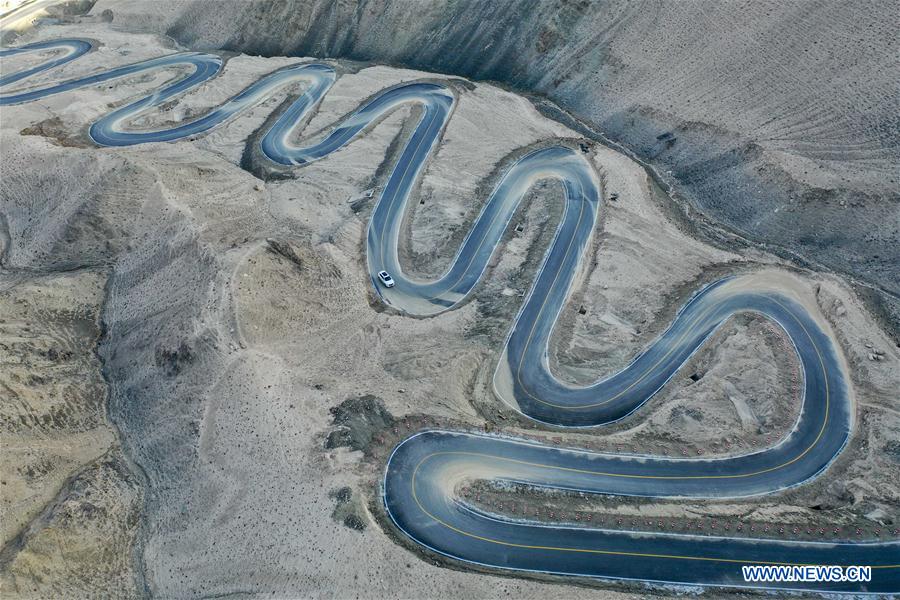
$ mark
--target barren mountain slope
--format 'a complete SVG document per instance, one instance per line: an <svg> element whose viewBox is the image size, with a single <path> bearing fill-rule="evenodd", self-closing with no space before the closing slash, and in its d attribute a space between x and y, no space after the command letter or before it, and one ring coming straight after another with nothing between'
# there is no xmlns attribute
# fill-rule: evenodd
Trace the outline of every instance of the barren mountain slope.
<svg viewBox="0 0 900 600"><path fill-rule="evenodd" d="M191 48L221 48L260 54L340 57L403 65L510 84L521 90L542 93L656 166L693 207L742 235L852 276L891 293L877 297L896 324L900 314L900 219L898 112L896 3L888 0L857 3L836 1L762 2L655 1L515 0L511 2L388 0L353 2L310 1L176 0L160 1L151 17L137 3L100 0L93 12L111 8L121 23L168 33Z"/></svg>
<svg viewBox="0 0 900 600"><path fill-rule="evenodd" d="M791 428L799 405L790 360L777 361L785 340L759 319L734 319L647 408L613 427L568 433L542 431L505 408L492 393L490 377L506 334L557 225L560 193L555 185L535 186L498 252L496 263L465 306L432 319L413 319L388 311L374 299L366 269L365 228L375 200L365 193L383 184L408 132L408 110L401 108L343 150L279 179L261 180L239 166L247 143L285 97L278 94L207 134L173 143L99 149L85 138L88 123L174 77L172 72L120 80L19 106L5 107L0 125L2 242L0 360L9 372L0 384L17 394L3 419L4 437L29 448L4 473L4 500L28 499L4 510L4 547L0 555L0 593L26 597L155 595L159 597L380 597L426 593L444 597L588 598L647 597L646 587L605 584L595 589L439 568L435 557L409 551L385 520L378 488L387 456L397 441L426 426L496 430L604 450L722 454L759 447ZM568 380L589 381L622 367L669 323L674 312L699 285L726 272L775 271L791 279L828 319L851 368L858 420L853 441L832 468L813 484L756 501L690 504L599 498L584 510L699 522L718 517L811 527L825 523L860 528L868 539L898 522L898 349L875 324L844 277L802 269L761 249L716 247L693 237L640 165L616 150L580 139L578 133L540 115L525 98L485 83L456 82L459 102L417 190L403 244L412 268L432 276L448 263L492 184L520 149L553 140L584 146L603 180L602 220L586 271L552 344L554 366ZM89 17L40 27L19 41L78 36L98 40L99 50L36 82L68 77L177 51L170 39L113 29L214 30L202 11L222 6L221 28L261 35L267 25L241 22L261 4L228 3L162 2L99 2ZM145 128L193 117L294 59L230 56L223 74L135 124ZM341 75L304 131L322 130L379 90L429 73L335 61ZM295 5L264 14L273 38L293 39ZM426 57L436 42L415 27L430 15L418 3L405 32L395 32L398 48L417 35ZM78 457L53 454L58 443L72 443L89 437ZM60 339L79 356L51 359ZM537 3L524 13L537 19L545 5ZM326 32L329 20L302 26ZM875 170L895 159L869 159Z"/></svg>

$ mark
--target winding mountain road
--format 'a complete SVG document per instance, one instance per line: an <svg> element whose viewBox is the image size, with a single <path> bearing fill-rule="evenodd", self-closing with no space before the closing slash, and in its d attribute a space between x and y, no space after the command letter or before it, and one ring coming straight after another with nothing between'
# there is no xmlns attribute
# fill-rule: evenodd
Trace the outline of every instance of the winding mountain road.
<svg viewBox="0 0 900 600"><path fill-rule="evenodd" d="M397 256L401 223L416 184L457 102L452 90L436 83L416 82L387 89L343 119L318 143L299 145L300 125L336 80L335 70L321 63L299 63L267 75L204 116L157 132L127 129L128 121L223 72L223 58L206 53L184 53L161 57L54 84L0 95L0 106L19 104L151 70L181 67L188 73L149 95L108 114L90 126L90 137L100 146L120 146L177 140L207 132L289 84L303 83L304 90L261 138L259 150L278 165L300 165L326 157L352 141L368 126L403 104L419 105L418 120L376 204L368 227L367 260L374 287L387 303L410 315L434 315L456 307L480 281L523 195L537 180L557 180L565 190L564 210L554 238L505 343L493 378L497 397L530 418L559 426L588 427L612 422L629 415L659 390L726 320L737 313L754 312L772 320L788 334L803 368L804 394L799 419L788 436L766 450L727 458L691 459L605 454L549 447L509 438L448 431L425 431L398 444L386 466L383 485L385 510L399 529L417 543L454 559L502 569L685 584L744 586L740 565L761 564L872 565L872 582L761 584L786 589L883 593L900 592L900 542L828 543L633 532L541 523L484 513L459 496L459 489L475 480L498 480L599 494L687 498L724 498L767 494L806 482L822 473L847 444L854 421L847 372L827 324L788 287L771 278L753 274L722 279L698 291L677 315L670 327L621 371L592 385L576 387L559 380L550 370L547 343L574 284L595 230L601 195L597 174L583 155L562 144L530 152L512 164L495 187L445 274L429 281L407 277ZM72 39L44 42L0 51L0 59L27 53L50 53L43 64L0 77L0 86L7 87L77 59L93 50L92 41ZM389 290L378 285L375 273L389 270L397 284Z"/></svg>

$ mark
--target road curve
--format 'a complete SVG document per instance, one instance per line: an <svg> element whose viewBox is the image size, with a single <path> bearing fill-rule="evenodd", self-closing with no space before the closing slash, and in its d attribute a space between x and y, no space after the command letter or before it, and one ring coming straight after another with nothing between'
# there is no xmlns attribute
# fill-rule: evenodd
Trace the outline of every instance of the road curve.
<svg viewBox="0 0 900 600"><path fill-rule="evenodd" d="M743 586L741 564L873 565L873 582L816 584L807 588L826 591L900 592L900 543L823 543L626 532L531 522L483 513L457 496L460 486L482 478L593 493L641 496L717 498L766 494L807 481L824 471L845 446L852 428L852 406L846 372L827 325L810 313L798 297L768 278L757 275L725 278L702 289L680 310L670 327L620 372L588 386L576 387L559 380L550 370L547 349L552 330L569 295L596 226L601 194L595 171L582 155L563 145L530 152L511 165L492 192L445 274L429 281L406 276L397 252L401 222L415 185L455 106L455 96L446 86L417 81L387 89L340 121L320 142L298 144L301 124L335 81L335 71L325 64L301 63L268 74L204 116L160 131L128 130L128 121L223 72L222 57L203 53L184 53L156 58L41 88L0 94L0 106L18 104L150 70L187 66L187 74L145 97L107 115L90 126L90 137L100 146L120 146L177 140L207 132L287 85L300 82L305 88L260 140L260 152L277 165L300 165L326 157L352 141L369 125L404 103L421 106L417 123L374 208L367 234L367 262L374 286L385 302L410 315L432 315L454 308L477 286L525 192L539 179L558 180L565 192L564 210L554 238L505 343L494 376L494 389L501 400L533 419L562 426L583 427L613 422L636 410L668 381L724 322L738 312L753 312L771 319L789 335L804 371L804 398L799 419L790 435L773 447L741 456L706 460L601 454L552 448L518 440L459 432L429 431L414 435L397 446L386 466L383 487L385 509L398 528L417 543L456 559L504 569L688 584ZM0 58L26 53L55 52L41 65L0 77L0 86L8 86L81 57L93 48L88 40L49 41L0 51ZM391 272L397 284L389 290L378 286L374 274L383 269ZM803 588L803 584L779 584L772 587Z"/></svg>
<svg viewBox="0 0 900 600"><path fill-rule="evenodd" d="M456 492L474 479L508 481L601 494L626 493L633 481L646 482L646 492L653 495L678 489L684 479L652 479L672 467L689 467L702 461L634 458L552 448L523 441L457 432L427 431L404 440L392 453L384 479L384 502L396 527L418 543L434 551L459 560L502 569L616 579L628 579L677 584L750 587L742 578L741 565L869 565L873 567L871 583L756 584L752 587L840 592L896 593L900 586L898 563L899 543L822 543L666 533L644 533L592 528L577 523L554 525L486 513L469 504ZM705 477L703 482L710 487L710 496L727 491L721 480ZM713 466L715 471L729 470L725 464Z"/></svg>

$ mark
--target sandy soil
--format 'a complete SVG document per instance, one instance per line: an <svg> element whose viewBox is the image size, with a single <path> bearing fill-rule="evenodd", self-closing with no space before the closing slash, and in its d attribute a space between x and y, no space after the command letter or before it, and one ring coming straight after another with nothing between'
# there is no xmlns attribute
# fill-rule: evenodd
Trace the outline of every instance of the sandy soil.
<svg viewBox="0 0 900 600"><path fill-rule="evenodd" d="M3 482L3 544L9 542L52 497L73 471L103 454L115 439L105 420L106 389L99 371L99 361L93 351L100 334L97 322L104 279L101 273L85 272L77 275L7 282L2 295L2 377L0 385L9 401L2 404L5 476Z"/></svg>
<svg viewBox="0 0 900 600"><path fill-rule="evenodd" d="M575 434L540 430L506 412L490 392L490 379L500 346L554 228L559 195L553 186L537 189L513 222L524 224L522 233L510 232L486 280L465 306L431 319L410 319L386 311L373 300L365 270L364 235L370 203L358 202L364 191L383 184L406 114L400 110L351 146L284 179L261 181L239 167L246 137L259 128L280 99L276 98L197 140L117 150L82 147L86 125L114 104L135 98L170 75L161 76L79 91L34 105L5 108L0 133L4 173L0 191L9 240L2 266L19 278L2 299L12 310L54 281L54 294L40 292L64 307L88 302L93 328L78 356L99 386L92 414L103 416L101 371L107 382L111 419L120 431L125 457L117 453L111 428L100 418L97 437L73 465L70 454L47 454L53 478L30 491L3 466L21 497L39 492L3 534L32 541L23 547L7 542L2 552L3 583L23 595L52 595L70 575L63 567L49 573L32 566L49 560L47 523L84 508L77 483L87 478L104 491L98 506L114 518L65 518L66 543L117 593L180 597L395 597L399 596L548 598L640 596L647 592L604 583L599 589L450 570L398 543L380 520L377 485L391 444L420 427L435 425L497 430L586 447L704 451L721 453L759 445L787 430L797 413L789 360L781 360L779 335L758 319L735 319L647 409L617 427ZM887 529L898 519L900 421L895 405L900 355L847 284L835 276L801 270L758 251L730 253L690 238L676 221L640 166L615 150L590 145L608 197L591 264L553 339L554 369L575 381L589 380L619 368L658 332L696 287L723 272L767 270L783 274L835 330L853 374L859 417L853 444L817 483L753 504L686 504L599 500L582 510L687 520L742 515L756 523L837 521ZM446 136L427 170L409 222L408 258L423 274L441 271L499 168L521 148L552 137L580 137L543 117L519 96L491 85L459 85L460 101ZM64 69L68 76L171 51L170 42L150 35L124 35L97 19L41 29L32 38L79 35L102 41L102 49ZM305 131L315 133L382 87L434 74L347 64L346 70ZM253 78L287 64L288 59L239 56L229 61L225 74L148 123L180 118L233 93ZM354 419L334 407L369 394L381 400L384 415ZM0 339L11 358L21 356L25 312ZM78 545L113 538L116 561ZM24 126L53 121L53 135L19 135ZM45 377L50 366L36 359L18 377ZM41 402L58 402L60 391L26 387L16 394L40 393ZM356 451L340 445L349 434L369 427ZM60 312L63 332L86 317ZM33 435L12 417L8 421L12 435ZM79 436L54 426L52 434L75 444ZM135 508L137 483L143 491L140 519ZM97 311L105 328L97 346ZM64 489L62 481L90 462Z"/></svg>
<svg viewBox="0 0 900 600"><path fill-rule="evenodd" d="M3 447L3 469L0 478L0 519L3 539L0 554L0 589L10 597L131 596L135 590L132 552L139 506L139 486L123 466L117 436L106 420L107 389L100 372L100 362L95 352L100 335L99 314L104 296L105 272L88 269L55 275L39 275L5 272L0 280L0 385L5 399L0 407Z"/></svg>

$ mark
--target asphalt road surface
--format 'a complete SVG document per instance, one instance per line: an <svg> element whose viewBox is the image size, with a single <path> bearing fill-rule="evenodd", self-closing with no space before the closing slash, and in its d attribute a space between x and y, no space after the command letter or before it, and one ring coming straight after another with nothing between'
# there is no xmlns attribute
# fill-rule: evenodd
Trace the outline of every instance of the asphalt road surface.
<svg viewBox="0 0 900 600"><path fill-rule="evenodd" d="M550 371L547 349L552 330L567 299L595 229L601 195L594 167L578 152L563 144L528 153L510 166L489 197L446 273L430 281L405 276L397 252L402 219L414 188L455 107L454 92L438 83L414 82L387 89L338 122L322 141L300 144L302 122L335 82L335 69L320 63L299 63L269 74L200 118L158 131L126 130L128 121L223 72L222 57L201 53L183 53L148 60L80 78L0 95L0 107L18 104L150 70L187 66L187 75L91 124L90 137L100 146L120 146L177 140L207 132L291 83L304 83L304 90L259 141L262 154L279 165L300 165L326 157L354 140L365 128L402 104L417 104L418 123L388 178L368 224L367 257L372 284L387 304L412 315L433 315L453 308L478 285L523 195L538 179L556 180L565 190L564 210L554 238L505 343L494 375L494 389L501 400L533 419L560 426L587 427L613 422L633 412L661 388L729 317L751 311L771 319L789 335L803 368L804 394L800 417L789 435L768 449L739 456L714 459L687 459L594 453L549 447L503 437L444 431L421 432L398 444L386 466L383 487L385 510L398 528L418 544L457 560L501 569L682 584L884 593L900 593L900 542L826 543L607 530L572 524L552 525L483 512L458 495L459 488L476 480L497 480L598 494L688 498L723 498L769 494L810 480L825 471L847 443L854 422L848 379L830 332L795 297L752 275L722 279L698 291L677 315L670 327L621 371L592 385L577 387L558 380ZM742 579L741 565L872 565L872 582L790 583L748 584ZM90 53L93 43L72 38L1 50L0 59L26 53L47 53L46 61L37 66L0 76L0 86L7 88ZM389 289L378 285L376 272L390 271L397 285Z"/></svg>

